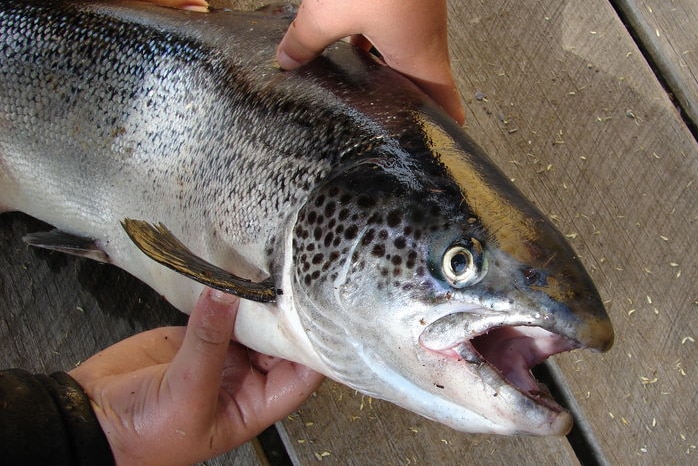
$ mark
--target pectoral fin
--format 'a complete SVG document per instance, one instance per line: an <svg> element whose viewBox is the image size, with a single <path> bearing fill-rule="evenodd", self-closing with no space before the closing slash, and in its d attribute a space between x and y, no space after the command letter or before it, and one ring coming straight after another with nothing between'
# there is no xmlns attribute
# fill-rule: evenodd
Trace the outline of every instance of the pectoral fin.
<svg viewBox="0 0 698 466"><path fill-rule="evenodd" d="M238 277L198 257L182 243L162 224L154 225L144 221L131 219L123 219L122 225L128 235L138 248L149 257L157 262L207 286L233 294L245 299L261 302L274 302L281 290L277 290L271 280L267 280L257 283Z"/></svg>
<svg viewBox="0 0 698 466"><path fill-rule="evenodd" d="M109 263L109 257L102 249L98 247L94 239L71 234L57 229L46 232L37 232L28 234L23 237L23 241L32 246L88 258L102 262Z"/></svg>

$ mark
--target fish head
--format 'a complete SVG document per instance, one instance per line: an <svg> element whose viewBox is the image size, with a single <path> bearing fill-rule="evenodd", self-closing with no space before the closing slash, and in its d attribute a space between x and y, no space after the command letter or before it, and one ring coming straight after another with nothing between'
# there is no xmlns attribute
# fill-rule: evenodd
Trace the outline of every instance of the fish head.
<svg viewBox="0 0 698 466"><path fill-rule="evenodd" d="M612 345L613 331L597 289L572 248L546 217L529 202L458 127L421 114L413 118L414 133L345 164L316 189L298 215L293 237L294 293L301 321L310 341L331 372L326 375L371 396L388 400L460 431L505 434L563 435L571 429L572 418L531 375L531 368L557 353L584 347L604 352Z"/></svg>

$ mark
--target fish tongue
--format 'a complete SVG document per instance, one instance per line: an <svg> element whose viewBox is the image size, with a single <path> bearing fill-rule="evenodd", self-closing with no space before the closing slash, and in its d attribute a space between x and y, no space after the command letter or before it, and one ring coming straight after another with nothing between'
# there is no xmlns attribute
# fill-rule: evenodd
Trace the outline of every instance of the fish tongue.
<svg viewBox="0 0 698 466"><path fill-rule="evenodd" d="M507 381L526 393L534 393L540 390L538 384L529 369L546 359L548 354L539 352L531 337L521 333L511 327L498 327L471 340L477 351L489 364L497 369Z"/></svg>
<svg viewBox="0 0 698 466"><path fill-rule="evenodd" d="M497 369L505 379L529 395L547 394L547 389L542 389L531 373L530 369L544 361L550 356L563 351L570 350L578 346L573 341L538 327L514 326L505 326L495 328L472 339L471 341L474 348L489 364Z"/></svg>

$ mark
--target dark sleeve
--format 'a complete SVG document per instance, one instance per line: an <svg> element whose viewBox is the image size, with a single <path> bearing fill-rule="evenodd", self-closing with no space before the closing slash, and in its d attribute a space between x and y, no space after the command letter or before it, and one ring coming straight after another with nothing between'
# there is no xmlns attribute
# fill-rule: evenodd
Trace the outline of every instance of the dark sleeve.
<svg viewBox="0 0 698 466"><path fill-rule="evenodd" d="M22 370L12 369L0 371L0 456L2 465L32 465L36 464L61 466L66 465L114 465L114 460L107 440L92 409L90 401L82 388L67 373L59 372L49 375L34 375Z"/></svg>

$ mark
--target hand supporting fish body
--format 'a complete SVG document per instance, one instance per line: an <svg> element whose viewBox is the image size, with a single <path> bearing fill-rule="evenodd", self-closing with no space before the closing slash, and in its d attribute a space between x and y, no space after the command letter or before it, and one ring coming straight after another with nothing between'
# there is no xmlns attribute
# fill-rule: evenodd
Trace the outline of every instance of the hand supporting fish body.
<svg viewBox="0 0 698 466"><path fill-rule="evenodd" d="M342 42L299 71L283 72L273 63L274 51L288 20L222 11L203 14L153 7L133 2L1 1L0 15L0 206L5 210L20 210L55 225L58 231L30 236L31 244L83 255L119 266L147 283L185 313L190 310L204 283L242 296L235 338L255 350L303 363L361 392L387 400L462 431L508 434L561 435L568 431L572 419L530 375L530 368L556 353L578 348L609 349L614 333L595 286L565 239L452 120L406 79Z"/></svg>

